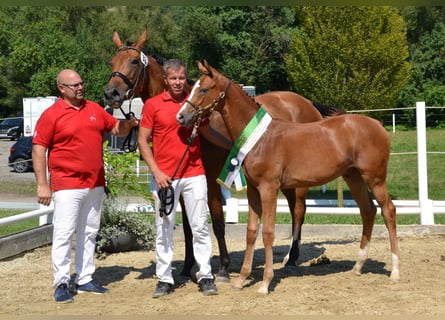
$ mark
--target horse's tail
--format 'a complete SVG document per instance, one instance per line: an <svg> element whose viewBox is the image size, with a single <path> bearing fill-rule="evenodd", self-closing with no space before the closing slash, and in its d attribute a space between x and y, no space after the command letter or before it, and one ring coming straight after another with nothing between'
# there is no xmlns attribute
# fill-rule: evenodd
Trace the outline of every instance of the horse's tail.
<svg viewBox="0 0 445 320"><path fill-rule="evenodd" d="M339 115L347 113L342 108L335 106L326 105L316 102L312 102L312 103L314 106L320 113L323 117L330 117Z"/></svg>

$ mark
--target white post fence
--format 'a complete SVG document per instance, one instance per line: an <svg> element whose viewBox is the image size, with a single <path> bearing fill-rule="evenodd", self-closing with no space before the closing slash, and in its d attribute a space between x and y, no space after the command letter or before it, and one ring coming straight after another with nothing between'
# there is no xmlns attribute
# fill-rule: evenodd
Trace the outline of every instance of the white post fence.
<svg viewBox="0 0 445 320"><path fill-rule="evenodd" d="M425 102L416 102L416 113L417 135L417 146L418 168L418 191L420 210L420 219L421 225L434 225L434 217L432 205L432 201L428 197L428 183L427 160L426 135L426 125L425 106Z"/></svg>

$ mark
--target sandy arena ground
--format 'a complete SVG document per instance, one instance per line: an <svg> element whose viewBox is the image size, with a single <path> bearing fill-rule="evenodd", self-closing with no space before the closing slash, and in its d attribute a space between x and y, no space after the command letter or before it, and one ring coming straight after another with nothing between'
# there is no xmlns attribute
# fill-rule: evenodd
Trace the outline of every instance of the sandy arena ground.
<svg viewBox="0 0 445 320"><path fill-rule="evenodd" d="M219 295L204 297L194 282L188 282L176 288L173 294L157 299L150 297L157 282L154 276L154 252L137 251L110 255L105 260L97 260L96 280L110 289L107 295L94 295L88 294L76 295L73 303L60 305L55 303L53 299L50 247L43 247L10 260L0 262L1 286L0 294L1 308L0 315L74 315L78 316L145 315L187 315L192 316L217 315L270 316L287 315L445 315L445 261L444 236L437 235L425 237L412 236L400 238L401 262L401 283L391 284L389 280L390 265L389 241L384 238L374 239L370 251L370 259L365 265L361 277L349 272L354 263L358 248L358 241L353 239L320 240L314 239L304 239L299 266L293 270L284 269L281 261L288 249L289 239L277 239L274 248L274 263L275 275L270 294L262 296L256 292L262 276L264 258L261 239L255 252L254 267L251 278L246 287L240 291L233 290L230 284L218 283ZM232 259L231 276L233 280L238 274L243 257L244 239L229 239L228 244ZM184 244L183 240L177 240L174 267L179 271L182 264ZM323 254L329 259L331 263L310 265ZM215 256L212 262L216 271L219 261Z"/></svg>

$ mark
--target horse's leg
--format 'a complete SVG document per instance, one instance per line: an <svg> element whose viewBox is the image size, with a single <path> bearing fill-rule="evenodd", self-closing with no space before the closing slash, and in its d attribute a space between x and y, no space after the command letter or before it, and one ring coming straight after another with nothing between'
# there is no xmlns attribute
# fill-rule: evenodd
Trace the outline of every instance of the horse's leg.
<svg viewBox="0 0 445 320"><path fill-rule="evenodd" d="M247 192L249 207L247 224L246 241L246 248L245 252L242 266L240 272L239 277L232 281L232 287L235 289L242 289L244 282L251 273L254 253L256 239L259 231L259 227L261 216L262 211L261 210L260 198L258 193L255 188L248 185Z"/></svg>
<svg viewBox="0 0 445 320"><path fill-rule="evenodd" d="M285 196L287 200L292 217L292 237L291 242L290 249L283 261L286 267L295 267L300 253L301 230L304 220L306 209L306 205L305 201L308 193L308 188L300 188L296 189L287 189L281 190Z"/></svg>
<svg viewBox="0 0 445 320"><path fill-rule="evenodd" d="M195 264L195 261L192 240L193 242L193 237L190 225L187 216L182 196L181 196L179 200L181 207L183 223L183 228L185 240L185 256L183 268L180 274L182 276L191 277L191 270Z"/></svg>
<svg viewBox="0 0 445 320"><path fill-rule="evenodd" d="M396 226L396 209L391 199L387 189L386 183L382 183L372 187L372 191L381 209L385 224L389 234L390 243L392 255L392 269L390 277L391 281L396 282L400 281L400 259Z"/></svg>
<svg viewBox="0 0 445 320"><path fill-rule="evenodd" d="M230 263L230 259L226 244L225 237L225 227L224 214L222 204L222 196L221 189L220 185L215 180L211 181L208 181L208 201L214 234L217 240L218 244L220 259L220 264L218 272L216 277L216 281L221 282L229 282L230 276L229 277L228 267Z"/></svg>
<svg viewBox="0 0 445 320"><path fill-rule="evenodd" d="M359 208L363 226L359 252L357 259L352 271L360 276L362 268L368 257L369 247L369 243L371 239L375 218L377 210L371 198L366 184L359 173L356 169L350 169L343 177L349 187L352 196L357 203Z"/></svg>
<svg viewBox="0 0 445 320"><path fill-rule="evenodd" d="M205 168L208 190L208 204L212 222L213 231L218 243L220 262L219 268L216 279L219 282L228 282L230 277L229 276L228 268L230 263L230 259L225 240L225 223L222 202L221 186L216 181L220 172L223 167L228 151L214 145L201 137L202 160Z"/></svg>

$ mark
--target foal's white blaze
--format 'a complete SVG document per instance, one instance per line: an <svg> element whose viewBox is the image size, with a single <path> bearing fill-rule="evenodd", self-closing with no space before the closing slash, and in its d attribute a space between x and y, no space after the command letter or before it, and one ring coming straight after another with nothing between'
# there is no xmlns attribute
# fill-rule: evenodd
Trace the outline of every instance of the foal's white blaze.
<svg viewBox="0 0 445 320"><path fill-rule="evenodd" d="M177 114L176 118L178 121L179 114L183 113L182 112L186 107L189 103L187 102L192 99L199 88L200 86L200 80L198 80L193 87L188 99L181 107L178 113Z"/></svg>

